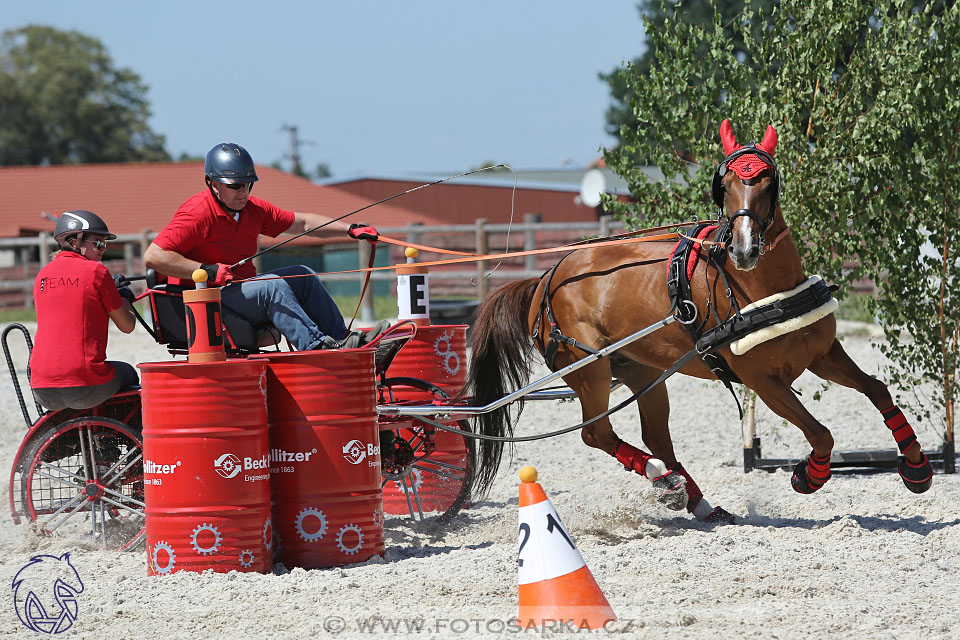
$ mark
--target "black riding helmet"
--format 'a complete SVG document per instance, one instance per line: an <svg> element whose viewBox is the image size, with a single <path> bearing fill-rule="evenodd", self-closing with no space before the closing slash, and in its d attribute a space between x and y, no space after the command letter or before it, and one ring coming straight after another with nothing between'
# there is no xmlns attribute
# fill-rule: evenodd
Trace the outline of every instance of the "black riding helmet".
<svg viewBox="0 0 960 640"><path fill-rule="evenodd" d="M242 147L234 143L220 143L212 148L206 155L204 171L208 187L214 197L223 208L233 213L239 212L226 206L212 189L212 182L217 182L225 184L252 184L258 180L253 160L249 153Z"/></svg>
<svg viewBox="0 0 960 640"><path fill-rule="evenodd" d="M54 233L55 238L59 245L68 247L70 237L74 235L89 234L103 236L105 240L112 240L116 238L115 234L110 233L106 224L97 214L86 210L71 210L61 214L57 220Z"/></svg>

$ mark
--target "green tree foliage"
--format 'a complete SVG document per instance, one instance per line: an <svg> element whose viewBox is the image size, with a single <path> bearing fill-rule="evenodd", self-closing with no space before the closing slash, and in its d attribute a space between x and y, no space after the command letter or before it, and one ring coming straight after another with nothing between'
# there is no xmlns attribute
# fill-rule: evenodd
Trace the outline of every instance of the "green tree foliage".
<svg viewBox="0 0 960 640"><path fill-rule="evenodd" d="M73 31L66 32L45 26L28 26L6 31L0 36L0 165L106 162L167 161L171 158L164 148L164 137L153 133L147 124L150 113L146 96L147 88L133 70L116 67L100 41Z"/></svg>
<svg viewBox="0 0 960 640"><path fill-rule="evenodd" d="M954 2L925 4L906 0L883 0L874 3L828 0L816 3L783 0L767 13L748 2L732 22L715 10L710 24L686 21L682 5L666 2L662 27L646 24L652 63L646 71L629 63L620 73L633 125L620 128L621 148L604 154L608 166L626 179L637 201L627 205L605 197L604 206L633 226L708 215L714 208L709 193L712 175L723 154L719 138L719 123L728 116L741 143L761 138L768 123L776 126L780 141L775 154L783 175L782 210L809 270L843 285L857 278L872 278L881 289L876 308L886 328L893 381L906 390L922 379L938 387L936 397L912 403L914 408L930 410L952 429L953 406L957 392L957 337L960 324L960 208L957 204L960 181L958 141L960 112L960 11ZM646 157L665 172L663 182L648 181L633 159Z"/></svg>
<svg viewBox="0 0 960 640"><path fill-rule="evenodd" d="M716 0L712 3L708 0L692 0L683 3L680 12L683 22L704 26L713 24L715 10L719 13L725 32L733 44L734 52L746 58L748 54L738 30L733 27L732 22L740 16L744 8L744 0ZM619 140L621 126L632 127L636 126L635 117L629 103L631 96L629 89L619 69L615 69L608 74L600 74L600 78L608 83L613 101L606 112L607 132ZM675 15L680 4L679 2L664 3L660 0L643 0L637 4L638 12L643 16L648 32L656 32L668 27L670 16ZM648 47L643 54L632 61L631 66L638 73L647 73L656 62L653 47ZM774 0L756 0L753 7L769 12L774 4Z"/></svg>

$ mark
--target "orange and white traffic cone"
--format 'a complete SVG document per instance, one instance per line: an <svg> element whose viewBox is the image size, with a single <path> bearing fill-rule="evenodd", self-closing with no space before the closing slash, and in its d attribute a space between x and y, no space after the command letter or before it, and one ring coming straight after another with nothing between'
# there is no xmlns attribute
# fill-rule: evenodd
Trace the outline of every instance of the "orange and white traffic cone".
<svg viewBox="0 0 960 640"><path fill-rule="evenodd" d="M525 629L552 624L558 621L569 621L576 628L596 629L603 628L606 623L616 620L616 616L543 490L537 482L537 470L528 466L520 470L519 503L519 548L518 557L519 607L518 624Z"/></svg>

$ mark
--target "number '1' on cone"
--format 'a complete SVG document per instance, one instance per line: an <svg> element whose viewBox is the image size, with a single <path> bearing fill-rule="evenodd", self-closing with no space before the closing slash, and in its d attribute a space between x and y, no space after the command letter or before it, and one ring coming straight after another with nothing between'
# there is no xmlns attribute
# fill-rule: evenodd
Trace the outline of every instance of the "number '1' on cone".
<svg viewBox="0 0 960 640"><path fill-rule="evenodd" d="M519 607L518 624L524 628L537 627L557 621L571 621L576 628L602 629L605 623L615 620L616 616L540 485L531 481L524 481L519 486L519 548L518 557Z"/></svg>

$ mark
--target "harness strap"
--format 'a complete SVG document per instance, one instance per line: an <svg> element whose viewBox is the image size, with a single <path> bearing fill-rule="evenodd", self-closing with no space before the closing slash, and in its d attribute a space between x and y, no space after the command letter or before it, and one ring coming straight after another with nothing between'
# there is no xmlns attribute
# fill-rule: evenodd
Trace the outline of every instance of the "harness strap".
<svg viewBox="0 0 960 640"><path fill-rule="evenodd" d="M571 254L569 253L564 256L546 272L540 278L547 278L531 337L533 338L544 357L545 363L551 371L555 371L554 360L561 344L572 346L590 354L597 354L597 350L563 334L560 330L550 303L550 288L554 274L560 263ZM544 313L550 328L548 335L549 340L545 341L539 330Z"/></svg>
<svg viewBox="0 0 960 640"><path fill-rule="evenodd" d="M713 305L709 304L703 318L697 324L698 316L697 306L692 302L692 291L690 282L701 254L701 249L706 241L706 237L720 226L716 224L700 224L695 227L691 234L683 236L676 244L671 255L667 282L668 294L676 317L687 329L696 345L701 336L701 331L708 321L711 311L716 315ZM741 382L723 358L711 350L701 350L701 356L704 362L717 379L721 381L734 398L742 419L743 413L741 405L732 384ZM722 266L717 263L717 270L721 277L728 297L731 301L732 308L739 316L739 308L731 290ZM718 245L713 244L708 251L708 260L712 260Z"/></svg>
<svg viewBox="0 0 960 640"><path fill-rule="evenodd" d="M679 321L689 326L696 318L697 312L695 306L685 304L691 300L690 279L696 266L703 240L710 233L717 228L717 225L707 224L699 224L692 231L692 237L685 235L679 239L672 250L668 270L667 286L672 305L676 312ZM690 262L691 253L696 257Z"/></svg>
<svg viewBox="0 0 960 640"><path fill-rule="evenodd" d="M557 326L552 324L549 336L551 340L551 343L561 343L575 347L587 353L592 354L598 353L599 351L582 343L573 338L563 335ZM554 357L557 349L556 346L553 350ZM551 359L550 368L553 369L552 364L552 357Z"/></svg>
<svg viewBox="0 0 960 640"><path fill-rule="evenodd" d="M785 227L776 237L773 241L765 244L761 247L761 254L765 253L774 249L781 240L791 233L789 227Z"/></svg>
<svg viewBox="0 0 960 640"><path fill-rule="evenodd" d="M540 333L540 327L544 313L546 312L548 325L553 315L549 307L549 303L548 294L553 275L559 263L559 261L540 276L540 281L547 277L547 280L539 306L537 315L533 324L533 330L531 335L540 351L546 359L546 344L544 338ZM552 356L547 362L547 366L552 369Z"/></svg>

